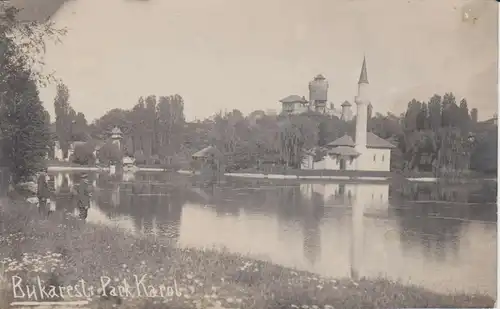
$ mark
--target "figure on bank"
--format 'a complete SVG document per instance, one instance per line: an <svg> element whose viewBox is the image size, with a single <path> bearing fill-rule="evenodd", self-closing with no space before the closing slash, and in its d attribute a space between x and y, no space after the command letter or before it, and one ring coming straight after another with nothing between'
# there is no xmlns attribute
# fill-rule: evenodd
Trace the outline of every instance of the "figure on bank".
<svg viewBox="0 0 500 309"><path fill-rule="evenodd" d="M80 219L84 220L86 219L88 214L88 210L90 207L90 199L92 194L91 192L87 174L85 173L81 175L81 181L78 187L78 203L79 215Z"/></svg>

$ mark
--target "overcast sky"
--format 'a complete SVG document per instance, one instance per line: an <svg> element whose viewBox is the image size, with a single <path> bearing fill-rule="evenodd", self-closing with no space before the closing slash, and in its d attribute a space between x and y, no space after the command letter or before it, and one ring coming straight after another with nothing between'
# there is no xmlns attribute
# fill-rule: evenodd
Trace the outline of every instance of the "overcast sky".
<svg viewBox="0 0 500 309"><path fill-rule="evenodd" d="M364 53L366 57L372 104L376 112L402 112L411 98L427 99L435 93L454 92L458 98L467 97L470 107L479 107L481 119L489 118L497 109L497 2L487 0L222 0L74 0L68 2L54 17L57 27L67 27L68 33L57 46L49 46L46 57L46 69L54 72L70 87L71 105L92 120L113 108L132 108L139 96L179 94L184 97L187 119L206 117L220 110L238 109L245 113L258 109L280 109L279 99L291 94L308 96L307 84L315 75L322 73L330 82L329 100L337 106L345 100L353 101ZM53 113L54 87L47 87L41 94L47 108Z"/></svg>

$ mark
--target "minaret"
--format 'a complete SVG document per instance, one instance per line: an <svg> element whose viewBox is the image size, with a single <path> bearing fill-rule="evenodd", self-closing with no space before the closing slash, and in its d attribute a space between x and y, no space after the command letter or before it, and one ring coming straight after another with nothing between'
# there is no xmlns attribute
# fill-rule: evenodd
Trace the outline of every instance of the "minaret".
<svg viewBox="0 0 500 309"><path fill-rule="evenodd" d="M369 84L367 76L366 62L366 58L364 58L361 71L360 77L358 83L358 94L355 98L355 102L357 105L356 128L355 139L355 150L362 154L366 151L367 135L367 108L370 103L368 97L368 88Z"/></svg>

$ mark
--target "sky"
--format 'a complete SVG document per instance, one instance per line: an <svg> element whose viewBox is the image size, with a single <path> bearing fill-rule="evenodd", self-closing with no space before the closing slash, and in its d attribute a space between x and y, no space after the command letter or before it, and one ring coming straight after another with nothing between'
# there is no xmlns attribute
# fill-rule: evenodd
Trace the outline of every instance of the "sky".
<svg viewBox="0 0 500 309"><path fill-rule="evenodd" d="M71 106L85 114L90 122L112 108L132 108L140 96L180 94L185 100L185 113L188 120L205 118L219 111L237 109L246 114L254 110L281 109L279 100L291 94L308 97L308 82L317 74L322 73L330 83L328 98L337 108L345 100L353 101L363 59L366 55L371 101L375 112L401 114L412 98L426 100L435 93L454 92L459 100L466 96L470 108L479 108L479 119L489 119L497 110L497 2L489 0L245 0L71 0L59 10L53 19L57 27L69 30L59 44L48 44L44 71L52 72L70 88ZM41 97L52 116L55 84L41 90Z"/></svg>

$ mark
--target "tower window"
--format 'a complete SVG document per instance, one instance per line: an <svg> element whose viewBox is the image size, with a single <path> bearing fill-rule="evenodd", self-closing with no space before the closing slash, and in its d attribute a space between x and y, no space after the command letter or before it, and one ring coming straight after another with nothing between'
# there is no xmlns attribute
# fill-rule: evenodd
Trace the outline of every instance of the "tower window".
<svg viewBox="0 0 500 309"><path fill-rule="evenodd" d="M376 159L376 155L373 156L373 160L375 163Z"/></svg>
<svg viewBox="0 0 500 309"><path fill-rule="evenodd" d="M384 155L382 155L382 159L380 160L384 161Z"/></svg>

